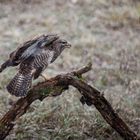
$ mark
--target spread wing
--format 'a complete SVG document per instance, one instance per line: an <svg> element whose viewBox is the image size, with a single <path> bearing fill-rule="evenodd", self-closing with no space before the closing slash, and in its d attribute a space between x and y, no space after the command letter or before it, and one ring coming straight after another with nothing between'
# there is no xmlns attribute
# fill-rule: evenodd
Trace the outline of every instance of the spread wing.
<svg viewBox="0 0 140 140"><path fill-rule="evenodd" d="M50 44L59 38L58 36L54 35L42 35L26 42L22 45L16 50L9 55L13 57L10 57L14 60L12 61L16 61L23 60L30 56L38 53L39 51L39 49L43 49L45 47L47 48Z"/></svg>
<svg viewBox="0 0 140 140"><path fill-rule="evenodd" d="M31 40L26 42L10 54L10 55L9 59L2 64L0 68L0 72L1 72L5 69L10 66L16 66L20 64L23 60L27 58L26 55L23 55L26 50L28 50L28 48L32 46L37 40L35 39ZM20 56L23 56L21 55L26 56L24 58Z"/></svg>
<svg viewBox="0 0 140 140"><path fill-rule="evenodd" d="M27 56L23 54L27 51L25 50L27 50L37 42L37 39L33 39L33 40L28 41L24 43L14 51L10 54L10 58L14 61L19 61L20 60L22 55Z"/></svg>
<svg viewBox="0 0 140 140"><path fill-rule="evenodd" d="M44 48L49 49L52 47L49 47L53 42L59 38L57 35L42 35L40 36L35 38L24 43L14 51L11 53L9 59L2 64L0 68L0 72L1 72L5 69L10 66L16 66L23 62L26 59L31 56L35 55L39 52L40 54L40 50ZM46 63L46 61L43 61L43 63Z"/></svg>

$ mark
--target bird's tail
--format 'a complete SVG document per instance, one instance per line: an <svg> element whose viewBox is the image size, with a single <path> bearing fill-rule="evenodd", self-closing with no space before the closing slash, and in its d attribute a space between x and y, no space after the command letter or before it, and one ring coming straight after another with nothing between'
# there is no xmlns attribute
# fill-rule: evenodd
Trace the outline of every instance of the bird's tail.
<svg viewBox="0 0 140 140"><path fill-rule="evenodd" d="M18 97L23 97L27 95L27 93L31 86L32 80L32 75L30 73L25 75L26 74L23 74L19 72L15 75L15 76L10 82L7 87L7 89L9 93Z"/></svg>

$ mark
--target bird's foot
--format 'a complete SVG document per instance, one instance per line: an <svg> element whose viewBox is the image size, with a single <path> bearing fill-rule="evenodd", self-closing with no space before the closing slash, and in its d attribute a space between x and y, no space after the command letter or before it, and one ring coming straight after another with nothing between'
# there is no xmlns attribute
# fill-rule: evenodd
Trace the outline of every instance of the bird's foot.
<svg viewBox="0 0 140 140"><path fill-rule="evenodd" d="M45 75L41 74L40 76L46 81L47 80L48 80Z"/></svg>

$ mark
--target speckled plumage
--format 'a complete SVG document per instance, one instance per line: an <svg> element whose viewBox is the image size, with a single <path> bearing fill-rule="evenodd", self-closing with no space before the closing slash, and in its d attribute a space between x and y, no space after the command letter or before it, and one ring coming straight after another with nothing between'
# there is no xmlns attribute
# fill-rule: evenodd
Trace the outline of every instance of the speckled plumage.
<svg viewBox="0 0 140 140"><path fill-rule="evenodd" d="M26 96L29 89L30 89L32 82L33 77L35 80L40 75L42 71L46 69L49 64L55 61L55 60L61 53L66 47L70 47L70 44L67 43L67 41L61 39L56 35L41 35L41 36L26 42L14 51L11 53L9 58L6 62L1 65L0 72L1 72L6 68L10 66L15 66L19 65L19 69L17 73L13 79L10 82L7 87L8 92L16 96Z"/></svg>

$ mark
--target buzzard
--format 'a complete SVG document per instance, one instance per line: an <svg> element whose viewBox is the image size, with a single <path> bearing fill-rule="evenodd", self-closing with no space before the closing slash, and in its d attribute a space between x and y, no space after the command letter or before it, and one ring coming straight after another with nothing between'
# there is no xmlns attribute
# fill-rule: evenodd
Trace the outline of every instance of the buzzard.
<svg viewBox="0 0 140 140"><path fill-rule="evenodd" d="M61 53L65 48L69 48L71 46L66 40L60 39L60 37L56 35L42 35L26 42L10 54L9 58L6 62L1 65L0 72L1 72L5 69L10 66L18 66L19 64L19 69L17 73L14 77L10 82L7 87L7 89L9 93L18 97L21 97L26 96L30 88L31 88L32 82L33 79L37 79L40 75L47 67L50 63L54 62L56 59Z"/></svg>

